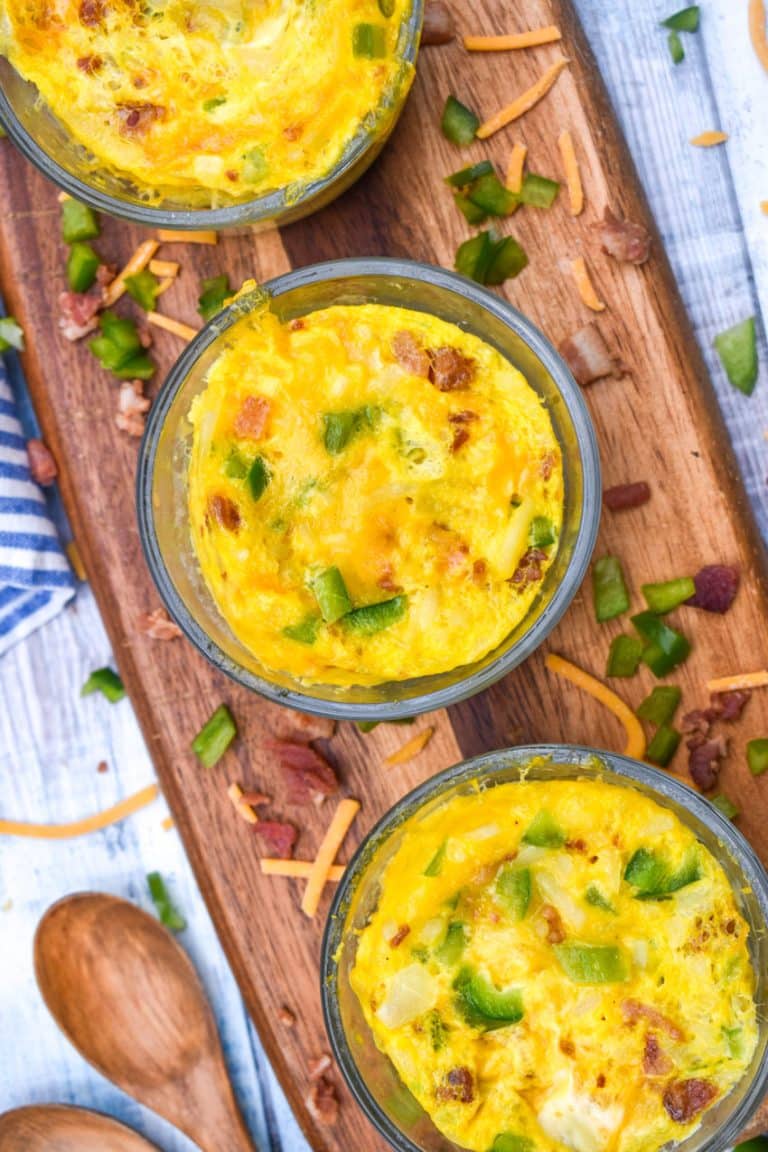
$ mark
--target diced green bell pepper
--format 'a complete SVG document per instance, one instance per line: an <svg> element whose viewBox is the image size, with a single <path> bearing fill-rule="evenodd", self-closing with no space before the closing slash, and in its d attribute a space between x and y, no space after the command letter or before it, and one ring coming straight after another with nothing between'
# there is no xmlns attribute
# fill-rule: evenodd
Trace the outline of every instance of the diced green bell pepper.
<svg viewBox="0 0 768 1152"><path fill-rule="evenodd" d="M203 279L201 286L202 291L198 299L197 311L206 322L223 309L225 300L232 294L227 274L225 273L214 277Z"/></svg>
<svg viewBox="0 0 768 1152"><path fill-rule="evenodd" d="M497 1135L491 1148L490 1152L535 1152L535 1144L533 1140L528 1137L515 1133L505 1132Z"/></svg>
<svg viewBox="0 0 768 1152"><path fill-rule="evenodd" d="M533 846L549 848L559 848L565 843L566 835L549 812L543 809L536 815L522 837L522 842Z"/></svg>
<svg viewBox="0 0 768 1152"><path fill-rule="evenodd" d="M561 185L557 182L534 173L525 173L519 197L519 202L526 205L545 209L551 207L558 194Z"/></svg>
<svg viewBox="0 0 768 1152"><path fill-rule="evenodd" d="M202 104L202 110L206 113L210 113L227 102L227 96L220 95L206 99Z"/></svg>
<svg viewBox="0 0 768 1152"><path fill-rule="evenodd" d="M212 768L219 761L237 735L237 730L234 719L226 705L222 704L218 707L192 741L191 748L205 768Z"/></svg>
<svg viewBox="0 0 768 1152"><path fill-rule="evenodd" d="M339 455L355 437L367 430L373 430L380 415L380 410L373 406L368 405L359 409L327 413L323 415L324 432L323 437L324 446L329 455Z"/></svg>
<svg viewBox="0 0 768 1152"><path fill-rule="evenodd" d="M683 577L660 583L642 584L641 590L650 611L658 615L662 615L671 611L696 594L695 581L689 577Z"/></svg>
<svg viewBox="0 0 768 1152"><path fill-rule="evenodd" d="M673 719L681 700L682 694L681 687L674 685L661 685L653 688L650 694L637 708L636 714L639 718L659 727L669 724Z"/></svg>
<svg viewBox="0 0 768 1152"><path fill-rule="evenodd" d="M619 948L615 946L603 945L589 945L573 942L568 942L553 946L558 961L566 975L577 984L619 983L626 981L629 974L626 962Z"/></svg>
<svg viewBox="0 0 768 1152"><path fill-rule="evenodd" d="M681 740L681 732L666 724L662 724L657 730L647 747L646 756L651 763L664 767L668 765L679 745Z"/></svg>
<svg viewBox="0 0 768 1152"><path fill-rule="evenodd" d="M624 874L624 880L636 889L635 899L664 899L701 878L696 848L691 849L686 853L680 866L676 871L671 871L667 862L651 849L640 848L633 854L626 867Z"/></svg>
<svg viewBox="0 0 768 1152"><path fill-rule="evenodd" d="M353 27L353 55L358 58L363 57L373 59L385 58L387 51L387 32L384 26L367 23L359 23Z"/></svg>
<svg viewBox="0 0 768 1152"><path fill-rule="evenodd" d="M488 160L484 160L474 164L463 168L452 174L444 178L445 182L453 187L460 188L464 188L480 178L494 172L493 164Z"/></svg>
<svg viewBox="0 0 768 1152"><path fill-rule="evenodd" d="M448 924L445 938L436 950L436 957L442 964L453 965L459 961L466 945L467 939L466 925L460 921L453 921Z"/></svg>
<svg viewBox="0 0 768 1152"><path fill-rule="evenodd" d="M460 146L466 146L474 140L480 121L476 114L452 95L449 95L444 106L441 121L441 131L446 138L453 143Z"/></svg>
<svg viewBox="0 0 768 1152"><path fill-rule="evenodd" d="M719 794L712 797L710 801L728 820L736 820L740 814L740 811L730 798L723 794Z"/></svg>
<svg viewBox="0 0 768 1152"><path fill-rule="evenodd" d="M467 195L470 201L487 215L501 217L507 216L514 212L520 204L516 195L508 190L502 183L495 172L491 172L484 175L475 180L470 187Z"/></svg>
<svg viewBox="0 0 768 1152"><path fill-rule="evenodd" d="M98 237L100 230L96 215L90 207L76 200L69 198L63 201L61 208L61 222L62 238L66 244L90 240Z"/></svg>
<svg viewBox="0 0 768 1152"><path fill-rule="evenodd" d="M269 166L262 147L256 146L243 155L243 162L241 171L244 182L252 184L263 180L267 173Z"/></svg>
<svg viewBox="0 0 768 1152"><path fill-rule="evenodd" d="M257 455L252 462L247 473L246 483L252 499L257 502L264 493L270 482L271 476L269 469L266 462L262 456Z"/></svg>
<svg viewBox="0 0 768 1152"><path fill-rule="evenodd" d="M673 64L677 65L683 61L685 57L684 49L681 38L676 30L671 30L667 37L667 44Z"/></svg>
<svg viewBox="0 0 768 1152"><path fill-rule="evenodd" d="M512 865L505 865L501 870L496 881L496 892L509 911L513 921L520 921L525 917L530 904L532 888L531 871L527 868L516 868Z"/></svg>
<svg viewBox="0 0 768 1152"><path fill-rule="evenodd" d="M620 561L616 557L608 555L600 558L594 563L592 571L593 601L597 622L604 622L618 617L629 609L630 599Z"/></svg>
<svg viewBox="0 0 768 1152"><path fill-rule="evenodd" d="M439 1051L445 1047L446 1039L446 1029L442 1019L437 1010L433 1009L427 1015L427 1027L433 1051Z"/></svg>
<svg viewBox="0 0 768 1152"><path fill-rule="evenodd" d="M322 622L320 618L315 615L310 614L301 621L294 625L290 625L283 628L283 635L299 643L307 645L311 645L315 643L318 631Z"/></svg>
<svg viewBox="0 0 768 1152"><path fill-rule="evenodd" d="M616 914L616 909L595 884L591 884L586 890L585 897L586 902L591 905L609 913Z"/></svg>
<svg viewBox="0 0 768 1152"><path fill-rule="evenodd" d="M95 280L100 261L99 257L92 247L87 243L78 241L72 244L68 255L66 268L68 283L73 292L84 293L91 287Z"/></svg>
<svg viewBox="0 0 768 1152"><path fill-rule="evenodd" d="M232 479L243 479L248 475L249 466L247 462L240 454L237 448L232 448L227 457L224 464L224 472L226 476Z"/></svg>
<svg viewBox="0 0 768 1152"><path fill-rule="evenodd" d="M483 231L461 244L456 252L455 263L456 270L463 275L481 284L485 284L487 273L495 254L495 246L489 231Z"/></svg>
<svg viewBox="0 0 768 1152"><path fill-rule="evenodd" d="M10 316L0 317L0 353L12 348L18 351L22 351L24 347L24 336L22 328L14 318Z"/></svg>
<svg viewBox="0 0 768 1152"><path fill-rule="evenodd" d="M444 863L447 845L447 841L443 841L434 854L424 871L423 876L434 877L440 875Z"/></svg>
<svg viewBox="0 0 768 1152"><path fill-rule="evenodd" d="M527 254L517 240L511 236L507 236L495 242L494 249L485 273L484 283L489 286L499 286L508 279L514 279L528 264Z"/></svg>
<svg viewBox="0 0 768 1152"><path fill-rule="evenodd" d="M112 669L108 667L103 667L92 672L81 689L80 695L84 697L99 691L112 703L120 701L127 695L122 681L118 674Z"/></svg>
<svg viewBox="0 0 768 1152"><path fill-rule="evenodd" d="M606 677L632 677L637 671L643 649L643 643L635 637L622 634L613 639L610 646L606 670Z"/></svg>
<svg viewBox="0 0 768 1152"><path fill-rule="evenodd" d="M394 14L395 8L395 0L378 0L379 9L381 13L385 18L389 18Z"/></svg>
<svg viewBox="0 0 768 1152"><path fill-rule="evenodd" d="M162 876L158 871L147 874L147 881L150 895L161 922L170 932L177 933L184 930L187 926L185 920L173 903Z"/></svg>
<svg viewBox="0 0 768 1152"><path fill-rule="evenodd" d="M321 572L311 580L310 586L318 602L323 619L327 623L333 623L351 611L352 607L352 602L342 575L339 569L334 566Z"/></svg>
<svg viewBox="0 0 768 1152"><path fill-rule="evenodd" d="M556 537L556 532L555 527L550 518L543 516L537 516L532 519L529 529L529 542L532 547L537 548L545 548L555 543Z"/></svg>
<svg viewBox="0 0 768 1152"><path fill-rule="evenodd" d="M486 976L470 968L463 968L454 983L454 987L458 993L459 1006L470 1024L489 1031L519 1022L524 1016L521 990L517 989L498 990Z"/></svg>
<svg viewBox="0 0 768 1152"><path fill-rule="evenodd" d="M665 676L688 657L691 649L690 643L683 634L671 628L652 612L644 611L631 617L632 624L648 644L643 653L642 659L658 677Z"/></svg>
<svg viewBox="0 0 768 1152"><path fill-rule="evenodd" d="M731 385L746 395L752 395L758 376L758 360L755 318L753 316L715 336L714 344Z"/></svg>
<svg viewBox="0 0 768 1152"><path fill-rule="evenodd" d="M454 202L456 206L470 225L478 225L484 222L487 218L485 211L472 202L468 196L458 192L454 194Z"/></svg>
<svg viewBox="0 0 768 1152"><path fill-rule="evenodd" d="M689 6L681 10L660 22L662 26L678 31L695 32L699 29L700 11L698 4L693 6Z"/></svg>
<svg viewBox="0 0 768 1152"><path fill-rule="evenodd" d="M407 595L400 595L383 602L363 606L347 613L343 618L343 626L361 635L372 635L394 624L404 616L407 610L408 600Z"/></svg>
<svg viewBox="0 0 768 1152"><path fill-rule="evenodd" d="M747 742L747 758L749 769L752 775L756 776L761 775L768 770L768 738L757 738Z"/></svg>
<svg viewBox="0 0 768 1152"><path fill-rule="evenodd" d="M145 267L139 272L131 276L126 277L125 282L127 292L146 312L154 311L159 287L159 280Z"/></svg>

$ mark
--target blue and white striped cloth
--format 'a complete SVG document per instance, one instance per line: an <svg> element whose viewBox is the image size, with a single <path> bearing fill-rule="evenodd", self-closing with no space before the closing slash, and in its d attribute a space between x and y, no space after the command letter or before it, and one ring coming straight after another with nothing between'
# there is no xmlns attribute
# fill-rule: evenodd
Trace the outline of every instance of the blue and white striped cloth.
<svg viewBox="0 0 768 1152"><path fill-rule="evenodd" d="M31 478L24 435L3 362L0 356L0 655L58 613L74 594L75 582L41 489Z"/></svg>

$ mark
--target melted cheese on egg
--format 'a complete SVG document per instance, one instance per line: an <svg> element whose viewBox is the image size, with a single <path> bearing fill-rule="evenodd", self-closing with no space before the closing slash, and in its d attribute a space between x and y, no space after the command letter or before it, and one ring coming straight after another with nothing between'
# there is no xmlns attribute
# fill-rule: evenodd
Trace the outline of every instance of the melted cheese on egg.
<svg viewBox="0 0 768 1152"><path fill-rule="evenodd" d="M475 1152L512 1148L519 1152L648 1152L686 1137L700 1123L704 1108L726 1096L749 1066L758 1038L747 928L722 867L675 815L635 791L587 780L509 783L457 798L402 828L400 844L382 875L380 902L360 936L350 980L379 1049L390 1058L403 1082L450 1140ZM522 1009L510 1023L476 1014L489 986L498 996L516 992ZM568 966L574 948L600 961L586 973ZM480 980L480 1001L466 994Z"/></svg>
<svg viewBox="0 0 768 1152"><path fill-rule="evenodd" d="M0 18L0 50L23 77L37 86L43 101L93 157L96 164L126 175L149 195L207 192L208 201L250 197L272 189L301 186L330 172L359 130L394 93L408 87L414 71L398 57L402 22L409 13L409 0L392 0L392 15L385 19L376 0L223 0L217 4L161 0L139 5L132 0L7 0ZM363 50L373 47L374 55L360 54L361 26L375 29L362 37Z"/></svg>
<svg viewBox="0 0 768 1152"><path fill-rule="evenodd" d="M383 305L335 306L282 325L270 311L240 322L206 376L206 388L193 404L194 440L189 475L189 504L193 539L204 578L233 633L265 666L313 683L372 684L438 673L477 660L496 648L527 615L556 552L563 505L562 459L547 410L520 372L487 343L431 315ZM352 609L394 601L400 613L381 628L359 630L350 614L326 623L312 585L318 574L336 567L344 581ZM255 500L246 474L258 457L269 482ZM329 441L329 430L345 442Z"/></svg>

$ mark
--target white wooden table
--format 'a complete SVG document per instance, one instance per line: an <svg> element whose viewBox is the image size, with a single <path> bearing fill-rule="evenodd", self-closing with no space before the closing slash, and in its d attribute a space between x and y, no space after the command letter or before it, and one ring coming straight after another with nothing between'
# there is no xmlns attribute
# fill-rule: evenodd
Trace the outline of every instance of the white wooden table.
<svg viewBox="0 0 768 1152"><path fill-rule="evenodd" d="M767 472L768 358L763 324L760 331L761 379L751 400L729 388L712 351L712 335L753 313L768 317L768 216L760 212L760 201L768 200L768 80L747 43L746 0L703 0L701 34L684 37L686 62L673 68L658 21L683 5L683 0L576 0L644 183L712 374L763 535L768 540ZM190 1149L189 1142L113 1088L75 1054L46 1013L32 977L31 946L35 925L50 902L85 887L113 892L148 906L145 874L160 869L189 924L181 939L196 964L216 1010L229 1066L245 1115L260 1149L302 1152L307 1147L262 1054L175 832L161 829L165 808L161 800L120 826L78 841L54 842L0 840L0 1111L31 1102L63 1101L104 1110L133 1125L168 1152ZM0 812L19 819L65 821L103 808L153 780L153 770L128 700L112 707L99 697L79 698L79 688L91 670L111 662L109 646L89 588L82 586L72 607L0 660ZM707 151L690 147L689 137L716 126L731 134L727 146ZM107 761L109 772L98 774L98 762Z"/></svg>

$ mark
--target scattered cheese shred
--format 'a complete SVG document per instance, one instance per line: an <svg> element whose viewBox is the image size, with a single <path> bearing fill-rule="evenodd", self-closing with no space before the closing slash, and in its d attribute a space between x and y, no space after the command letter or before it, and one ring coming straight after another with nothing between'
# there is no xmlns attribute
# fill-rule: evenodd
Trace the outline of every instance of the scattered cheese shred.
<svg viewBox="0 0 768 1152"><path fill-rule="evenodd" d="M763 67L768 71L768 33L766 29L766 9L764 0L750 0L749 7L749 32L754 50Z"/></svg>
<svg viewBox="0 0 768 1152"><path fill-rule="evenodd" d="M571 262L571 268L581 300L589 308L593 311L598 312L604 311L607 305L598 297L583 257L579 257Z"/></svg>
<svg viewBox="0 0 768 1152"><path fill-rule="evenodd" d="M262 858L260 862L262 874L266 875L296 878L309 878L314 862L294 859L268 858ZM345 870L343 865L332 864L328 872L327 880L334 883L339 881L343 875Z"/></svg>
<svg viewBox="0 0 768 1152"><path fill-rule="evenodd" d="M213 231L181 231L160 229L156 232L159 243L186 243L206 245L216 245L218 240L217 232Z"/></svg>
<svg viewBox="0 0 768 1152"><path fill-rule="evenodd" d="M73 538L67 544L65 550L73 570L78 579L82 582L87 582L87 575L77 543Z"/></svg>
<svg viewBox="0 0 768 1152"><path fill-rule="evenodd" d="M528 89L478 128L476 135L479 139L485 139L520 117L536 105L548 92L552 87L560 74L570 61L566 57L561 57Z"/></svg>
<svg viewBox="0 0 768 1152"><path fill-rule="evenodd" d="M157 296L161 295L174 284L174 277L167 277L160 280L158 287L155 294Z"/></svg>
<svg viewBox="0 0 768 1152"><path fill-rule="evenodd" d="M768 670L762 670L750 673L742 673L709 680L706 685L707 689L710 693L718 693L748 690L768 686Z"/></svg>
<svg viewBox="0 0 768 1152"><path fill-rule="evenodd" d="M397 750L385 758L383 762L384 766L389 767L405 763L413 759L424 749L431 739L435 730L433 726L428 726L416 734Z"/></svg>
<svg viewBox="0 0 768 1152"><path fill-rule="evenodd" d="M608 687L585 671L557 654L549 653L545 659L546 666L554 673L561 676L591 695L611 711L620 721L626 730L627 740L624 751L626 755L640 760L644 757L646 749L646 740L641 722L628 706Z"/></svg>
<svg viewBox="0 0 768 1152"><path fill-rule="evenodd" d="M332 819L312 866L301 904L302 911L310 918L315 916L324 887L328 879L329 872L338 851L360 807L359 801L349 798L344 798L340 802Z"/></svg>
<svg viewBox="0 0 768 1152"><path fill-rule="evenodd" d="M149 263L159 246L159 241L149 240L140 244L126 265L113 281L107 286L104 292L104 301L105 307L110 307L126 292L125 279L143 270Z"/></svg>
<svg viewBox="0 0 768 1152"><path fill-rule="evenodd" d="M166 831L170 831L174 826L174 822L173 818L169 815L164 818L161 823L161 827Z"/></svg>
<svg viewBox="0 0 768 1152"><path fill-rule="evenodd" d="M148 323L165 330L185 340L192 340L197 334L197 330L179 321L150 310L146 317Z"/></svg>
<svg viewBox="0 0 768 1152"><path fill-rule="evenodd" d="M690 139L691 144L698 147L710 147L718 145L728 140L728 134L718 130L708 130Z"/></svg>
<svg viewBox="0 0 768 1152"><path fill-rule="evenodd" d="M479 35L475 36L470 35L463 38L464 46L468 51L499 51L531 48L562 40L561 30L555 24L520 33L494 36Z"/></svg>
<svg viewBox="0 0 768 1152"><path fill-rule="evenodd" d="M570 131L566 130L559 135L558 142L564 169L569 195L571 216L576 217L582 212L584 204L584 198L582 182L574 145Z"/></svg>
<svg viewBox="0 0 768 1152"><path fill-rule="evenodd" d="M0 835L57 840L78 837L107 827L120 821L153 802L159 796L159 788L157 784L153 784L99 813L72 823L54 825L27 823L0 819Z"/></svg>
<svg viewBox="0 0 768 1152"><path fill-rule="evenodd" d="M768 200L766 200L761 202L760 206L763 213L768 215Z"/></svg>
<svg viewBox="0 0 768 1152"><path fill-rule="evenodd" d="M180 267L178 262L153 259L148 263L149 271L155 275L161 277L174 277L178 275Z"/></svg>
<svg viewBox="0 0 768 1152"><path fill-rule="evenodd" d="M244 820L250 824L258 824L258 816L252 807L243 800L243 793L241 788L237 783L233 782L227 789L227 793L235 808L238 813Z"/></svg>
<svg viewBox="0 0 768 1152"><path fill-rule="evenodd" d="M517 141L514 145L510 154L506 175L506 186L511 192L518 193L522 190L525 163L527 155L527 146Z"/></svg>

